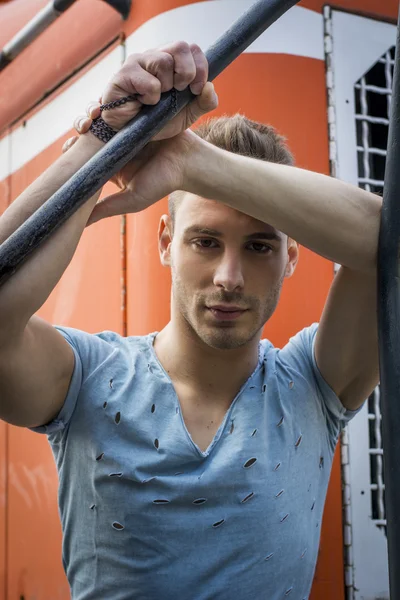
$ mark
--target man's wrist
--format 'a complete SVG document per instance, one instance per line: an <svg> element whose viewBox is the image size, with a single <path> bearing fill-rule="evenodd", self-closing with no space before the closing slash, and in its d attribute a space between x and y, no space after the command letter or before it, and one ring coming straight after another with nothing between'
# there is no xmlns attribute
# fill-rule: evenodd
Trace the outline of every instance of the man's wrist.
<svg viewBox="0 0 400 600"><path fill-rule="evenodd" d="M80 135L74 144L63 155L62 160L75 165L78 168L90 160L105 144L89 132Z"/></svg>
<svg viewBox="0 0 400 600"><path fill-rule="evenodd" d="M226 152L192 133L195 139L192 140L192 145L186 161L184 177L184 190L190 193L208 198L212 189L215 170L223 168L223 164Z"/></svg>
<svg viewBox="0 0 400 600"><path fill-rule="evenodd" d="M84 151L95 153L99 150L104 147L105 143L95 136L89 131L85 133L80 135L77 144L80 148Z"/></svg>

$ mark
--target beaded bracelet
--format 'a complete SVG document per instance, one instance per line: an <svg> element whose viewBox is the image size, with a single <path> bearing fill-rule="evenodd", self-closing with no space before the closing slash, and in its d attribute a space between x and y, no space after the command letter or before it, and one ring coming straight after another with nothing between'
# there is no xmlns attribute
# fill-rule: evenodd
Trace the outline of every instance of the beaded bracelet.
<svg viewBox="0 0 400 600"><path fill-rule="evenodd" d="M89 131L99 139L105 143L107 143L117 132L103 120L101 116L92 121ZM122 98L100 106L100 111L101 113L106 110L110 110L118 107L124 104L129 101L136 100L136 95L129 95Z"/></svg>

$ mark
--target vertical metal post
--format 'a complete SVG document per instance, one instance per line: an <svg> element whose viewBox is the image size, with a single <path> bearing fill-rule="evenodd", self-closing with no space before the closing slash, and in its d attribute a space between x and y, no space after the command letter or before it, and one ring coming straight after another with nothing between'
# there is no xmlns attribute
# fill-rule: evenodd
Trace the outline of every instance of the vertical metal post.
<svg viewBox="0 0 400 600"><path fill-rule="evenodd" d="M381 394L385 481L385 495L387 523L390 593L391 600L400 600L400 70L399 66L400 52L400 13L399 16L396 49L392 99L382 212L378 254L378 311Z"/></svg>

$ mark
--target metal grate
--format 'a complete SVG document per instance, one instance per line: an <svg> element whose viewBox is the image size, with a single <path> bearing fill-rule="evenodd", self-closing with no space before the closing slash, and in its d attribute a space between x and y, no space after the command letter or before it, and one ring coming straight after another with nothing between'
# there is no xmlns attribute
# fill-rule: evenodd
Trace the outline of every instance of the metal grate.
<svg viewBox="0 0 400 600"><path fill-rule="evenodd" d="M358 180L359 186L366 190L381 194L383 193L384 176L388 133L395 48L391 47L355 85L355 94L358 167Z"/></svg>
<svg viewBox="0 0 400 600"><path fill-rule="evenodd" d="M382 430L380 404L380 388L378 386L371 395L368 400L369 438L370 474L370 488L372 511L372 520L379 528L383 528L386 534L385 494L383 458L382 437Z"/></svg>
<svg viewBox="0 0 400 600"><path fill-rule="evenodd" d="M355 95L358 168L358 185L364 189L382 195L383 191L385 166L386 159L393 73L394 65L395 46L392 46L355 85ZM368 399L370 476L370 488L372 511L372 519L375 524L386 531L385 498L380 400L380 390L378 386Z"/></svg>

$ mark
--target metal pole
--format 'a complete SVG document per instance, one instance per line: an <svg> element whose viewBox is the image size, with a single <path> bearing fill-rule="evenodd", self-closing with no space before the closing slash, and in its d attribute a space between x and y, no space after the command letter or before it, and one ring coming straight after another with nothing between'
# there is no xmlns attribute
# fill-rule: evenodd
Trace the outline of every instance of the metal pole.
<svg viewBox="0 0 400 600"><path fill-rule="evenodd" d="M0 72L9 64L28 46L75 2L77 0L52 0L42 8L4 47L0 52ZM127 18L129 14L131 4L131 0L103 0L120 13L123 19Z"/></svg>
<svg viewBox="0 0 400 600"><path fill-rule="evenodd" d="M194 98L189 89L182 92L173 91L163 94L157 105L144 107L136 118L134 119L117 134L44 204L0 246L0 287L28 257L32 251L39 247L49 236L146 145L156 133ZM236 58L266 29L299 0L258 0L242 17L238 19L226 33L222 35L206 54L209 64L209 81L213 80L227 66Z"/></svg>
<svg viewBox="0 0 400 600"><path fill-rule="evenodd" d="M379 242L378 257L378 311L382 422L384 455L385 491L389 568L390 598L396 600L400 599L400 70L399 66L400 52L400 13L399 13L390 122Z"/></svg>

